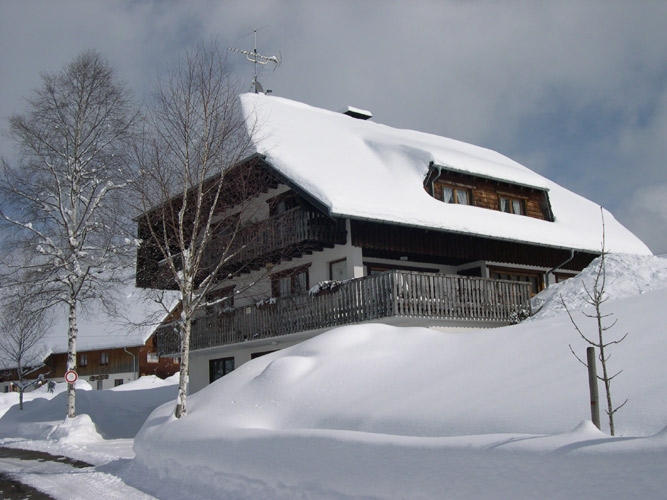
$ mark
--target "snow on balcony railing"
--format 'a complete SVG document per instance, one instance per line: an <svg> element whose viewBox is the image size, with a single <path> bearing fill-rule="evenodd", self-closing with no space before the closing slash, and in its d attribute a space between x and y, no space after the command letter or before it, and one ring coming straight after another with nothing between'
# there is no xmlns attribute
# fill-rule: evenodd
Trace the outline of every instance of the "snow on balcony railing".
<svg viewBox="0 0 667 500"><path fill-rule="evenodd" d="M381 274L350 280L316 294L305 294L278 298L262 305L239 308L230 313L211 314L196 321L192 328L191 348L195 350L259 339L276 337L300 332L388 318L426 318L436 320L480 321L510 324L517 314L530 310L531 284L525 283L460 276L392 270ZM165 334L159 340L160 354L174 354L179 351L173 330L164 329Z"/></svg>

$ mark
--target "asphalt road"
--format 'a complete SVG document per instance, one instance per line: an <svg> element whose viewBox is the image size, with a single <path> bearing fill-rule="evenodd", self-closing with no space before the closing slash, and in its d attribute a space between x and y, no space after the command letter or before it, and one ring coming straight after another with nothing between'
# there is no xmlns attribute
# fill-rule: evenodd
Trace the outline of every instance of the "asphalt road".
<svg viewBox="0 0 667 500"><path fill-rule="evenodd" d="M14 477L9 475L0 473L0 497L4 500L55 500L51 496L22 483ZM81 461L74 460L61 456L57 456L42 452L25 450L12 448L0 447L0 458L9 458L29 461L52 462L57 462L70 465L76 468L92 467L92 465Z"/></svg>

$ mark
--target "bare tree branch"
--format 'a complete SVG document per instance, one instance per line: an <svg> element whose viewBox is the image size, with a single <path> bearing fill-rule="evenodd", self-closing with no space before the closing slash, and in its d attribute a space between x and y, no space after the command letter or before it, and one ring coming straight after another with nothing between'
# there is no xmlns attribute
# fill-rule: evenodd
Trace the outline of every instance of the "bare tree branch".
<svg viewBox="0 0 667 500"><path fill-rule="evenodd" d="M608 371L608 362L611 356L606 351L607 347L618 344L624 341L629 334L625 333L620 339L610 340L605 340L605 334L616 325L617 319L610 323L605 323L605 320L613 316L613 313L603 314L602 306L609 298L606 294L606 260L604 216L601 208L602 224L602 249L592 288L587 287L584 283L584 290L586 294L586 302L594 308L594 314L582 312L585 317L595 319L597 328L597 339L590 339L584 334L573 317L562 296L561 301L573 326L583 340L588 344L598 349L598 355L602 368L602 374L596 377L604 383L607 402L606 412L609 418L610 435L615 435L614 414L627 403L627 399L619 406L614 408L612 401L611 381L624 370L620 370L611 376ZM578 361L587 366L576 354L570 344L570 349Z"/></svg>

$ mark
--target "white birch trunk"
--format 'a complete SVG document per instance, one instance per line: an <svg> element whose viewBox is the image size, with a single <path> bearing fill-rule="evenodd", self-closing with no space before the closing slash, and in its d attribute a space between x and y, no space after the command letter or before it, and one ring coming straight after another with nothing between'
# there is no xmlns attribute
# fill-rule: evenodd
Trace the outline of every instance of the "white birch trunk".
<svg viewBox="0 0 667 500"><path fill-rule="evenodd" d="M68 330L68 346L67 371L76 371L77 367L76 361L77 357L76 343L78 331L76 311L76 300L72 300L68 306L68 321L69 325ZM76 399L75 384L68 384L67 393L67 417L72 418L76 417Z"/></svg>
<svg viewBox="0 0 667 500"><path fill-rule="evenodd" d="M189 378L189 351L191 324L191 318L186 318L182 327L181 352L180 370L179 377L179 385L177 399L177 404L174 412L176 419L186 415L187 411L186 403Z"/></svg>

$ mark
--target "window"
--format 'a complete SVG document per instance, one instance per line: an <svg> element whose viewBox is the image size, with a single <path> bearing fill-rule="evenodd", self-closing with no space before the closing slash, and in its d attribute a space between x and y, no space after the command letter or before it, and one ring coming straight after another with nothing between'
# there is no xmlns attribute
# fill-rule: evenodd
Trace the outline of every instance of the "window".
<svg viewBox="0 0 667 500"><path fill-rule="evenodd" d="M282 297L306 293L309 287L308 266L300 266L300 267L292 269L272 275L271 280L272 292L272 296L277 297Z"/></svg>
<svg viewBox="0 0 667 500"><path fill-rule="evenodd" d="M107 352L101 352L100 355L100 365L108 365L109 363L109 353Z"/></svg>
<svg viewBox="0 0 667 500"><path fill-rule="evenodd" d="M87 353L83 353L79 355L79 367L86 367L88 363L88 360Z"/></svg>
<svg viewBox="0 0 667 500"><path fill-rule="evenodd" d="M114 387L119 387L117 386L123 385L124 381L124 379L114 379Z"/></svg>
<svg viewBox="0 0 667 500"><path fill-rule="evenodd" d="M276 351L275 350L272 350L268 351L264 351L251 353L251 360L254 359L258 358L265 355L266 355Z"/></svg>
<svg viewBox="0 0 667 500"><path fill-rule="evenodd" d="M442 201L446 203L458 204L465 205L471 205L471 199L470 190L462 187L454 186L442 185Z"/></svg>
<svg viewBox="0 0 667 500"><path fill-rule="evenodd" d="M525 215L524 202L523 200L516 198L512 198L504 196L500 196L499 199L500 205L499 209L503 212L515 214L520 215Z"/></svg>
<svg viewBox="0 0 667 500"><path fill-rule="evenodd" d="M343 281L343 280L347 279L347 263L346 259L341 259L341 260L330 262L329 267L330 274L330 279L333 280Z"/></svg>
<svg viewBox="0 0 667 500"><path fill-rule="evenodd" d="M159 357L157 353L155 352L148 352L147 355L147 363L158 363L159 361Z"/></svg>
<svg viewBox="0 0 667 500"><path fill-rule="evenodd" d="M211 383L229 373L235 369L235 362L234 357L228 357L222 358L209 360L209 382Z"/></svg>

